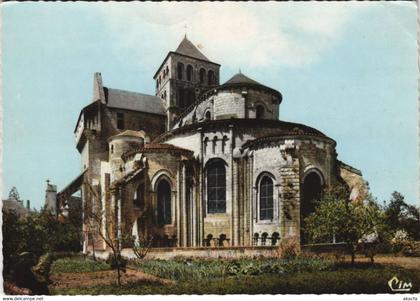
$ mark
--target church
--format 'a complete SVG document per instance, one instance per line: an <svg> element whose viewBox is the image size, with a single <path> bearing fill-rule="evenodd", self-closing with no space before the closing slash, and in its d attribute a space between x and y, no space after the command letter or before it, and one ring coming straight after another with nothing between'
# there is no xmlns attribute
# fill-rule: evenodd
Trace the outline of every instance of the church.
<svg viewBox="0 0 420 301"><path fill-rule="evenodd" d="M63 207L74 192L80 190L84 213L84 253L93 249L106 251L108 247L101 238L88 230L88 212L100 212L103 231L115 236L152 237L153 248L167 248L183 250L187 248L257 248L278 245L283 238L295 236L302 245L306 243L302 230L302 220L314 210L314 201L318 199L324 190L337 184L347 185L355 198L361 193L363 182L361 172L337 159L336 142L318 130L302 124L281 121L279 114L283 96L280 91L265 85L240 72L224 83L220 83L220 65L208 58L185 36L175 51L169 51L154 75L155 96L105 87L100 73L94 73L92 101L81 110L74 130L76 147L81 156L81 174L58 194L58 207Z"/></svg>

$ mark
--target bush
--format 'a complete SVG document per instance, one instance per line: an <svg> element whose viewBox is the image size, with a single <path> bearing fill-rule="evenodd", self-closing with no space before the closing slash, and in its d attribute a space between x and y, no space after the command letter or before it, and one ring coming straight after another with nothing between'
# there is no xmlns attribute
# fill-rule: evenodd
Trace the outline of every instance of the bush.
<svg viewBox="0 0 420 301"><path fill-rule="evenodd" d="M300 254L300 244L296 237L287 237L283 239L282 239L279 246L277 250L277 256L278 258L287 259L291 259L295 257Z"/></svg>
<svg viewBox="0 0 420 301"><path fill-rule="evenodd" d="M253 259L242 259L225 261L211 260L187 260L177 261L173 260L169 261L161 260L146 260L136 263L136 266L144 272L160 277L183 281L196 281L201 279L220 278L226 276L233 276L238 277L264 275L267 274L277 274L292 273L306 271L319 271L332 270L334 267L334 262L317 257L301 255L293 259L261 259L257 260Z"/></svg>
<svg viewBox="0 0 420 301"><path fill-rule="evenodd" d="M115 257L110 253L108 256L107 260L106 258L106 262L111 268L112 269L117 269L118 265L117 265L118 263ZM125 269L127 265L127 260L121 256L118 257L118 258L120 266L121 271L125 272L126 271Z"/></svg>
<svg viewBox="0 0 420 301"><path fill-rule="evenodd" d="M51 266L55 258L53 254L49 253L45 253L47 254L42 255L39 260L36 266L33 267L32 270L40 281L44 282L49 283L49 276L51 268Z"/></svg>

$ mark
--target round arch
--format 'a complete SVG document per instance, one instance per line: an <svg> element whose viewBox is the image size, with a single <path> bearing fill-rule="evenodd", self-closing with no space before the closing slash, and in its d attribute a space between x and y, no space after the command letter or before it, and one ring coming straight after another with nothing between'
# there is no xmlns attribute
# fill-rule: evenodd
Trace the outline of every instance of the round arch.
<svg viewBox="0 0 420 301"><path fill-rule="evenodd" d="M256 189L257 187L256 201L255 205L257 209L257 221L272 221L276 218L277 214L276 210L277 204L275 193L276 179L273 174L265 171L259 174L256 180Z"/></svg>
<svg viewBox="0 0 420 301"><path fill-rule="evenodd" d="M308 243L308 238L304 230L305 227L304 222L305 218L315 211L316 203L322 196L323 189L324 183L324 179L321 172L314 168L309 168L304 174L301 185L300 215L300 231L301 243L304 244Z"/></svg>
<svg viewBox="0 0 420 301"><path fill-rule="evenodd" d="M301 179L301 184L303 184L306 177L311 173L315 173L319 176L321 181L321 185L324 186L325 184L325 180L322 172L316 167L312 165L310 165L306 167L303 172L303 176Z"/></svg>
<svg viewBox="0 0 420 301"><path fill-rule="evenodd" d="M204 166L204 171L206 171L209 165L214 164L212 163L222 162L226 168L227 166L228 168L228 165L226 161L223 159L218 157L216 158L212 158L207 161Z"/></svg>

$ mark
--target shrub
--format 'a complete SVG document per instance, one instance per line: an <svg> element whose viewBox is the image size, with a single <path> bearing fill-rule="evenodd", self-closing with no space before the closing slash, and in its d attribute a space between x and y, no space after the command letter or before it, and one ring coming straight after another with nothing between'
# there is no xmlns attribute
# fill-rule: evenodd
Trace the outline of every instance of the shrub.
<svg viewBox="0 0 420 301"><path fill-rule="evenodd" d="M127 260L121 256L119 254L116 259L113 254L110 253L108 256L107 260L106 258L106 262L111 268L112 269L117 269L118 265L117 259L119 262L119 267L125 274L127 264Z"/></svg>
<svg viewBox="0 0 420 301"><path fill-rule="evenodd" d="M300 244L297 238L298 237L287 237L283 239L282 239L279 246L277 250L277 256L278 258L287 259L291 259L295 257L300 254Z"/></svg>

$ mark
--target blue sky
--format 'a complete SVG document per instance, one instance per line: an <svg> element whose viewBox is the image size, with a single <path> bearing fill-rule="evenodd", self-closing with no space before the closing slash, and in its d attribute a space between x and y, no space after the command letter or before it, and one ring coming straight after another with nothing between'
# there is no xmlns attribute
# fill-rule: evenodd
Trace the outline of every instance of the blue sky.
<svg viewBox="0 0 420 301"><path fill-rule="evenodd" d="M419 205L418 136L416 5L410 2L286 3L261 3L10 3L2 5L3 139L3 198L7 195L12 186L16 186L22 198L30 200L38 209L44 202L45 180L49 179L61 189L80 173L80 156L75 148L73 131L80 109L89 103L92 93L93 72L101 72L105 86L153 94L154 90L153 75L168 51L175 50L186 31L190 40L199 45L208 58L221 64L221 82L226 81L240 69L245 75L282 92L283 100L280 110L280 119L306 124L315 127L337 141L338 158L362 171L374 194L380 201L388 199L394 190L401 191L410 203Z"/></svg>

